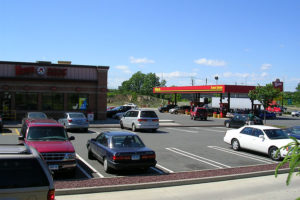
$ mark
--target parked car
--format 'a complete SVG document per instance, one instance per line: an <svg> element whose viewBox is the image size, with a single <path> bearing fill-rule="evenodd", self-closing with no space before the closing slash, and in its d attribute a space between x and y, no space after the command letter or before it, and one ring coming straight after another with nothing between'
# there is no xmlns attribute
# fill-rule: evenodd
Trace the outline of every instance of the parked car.
<svg viewBox="0 0 300 200"><path fill-rule="evenodd" d="M294 137L299 140L300 140L300 126L295 126L285 129L285 132L290 136Z"/></svg>
<svg viewBox="0 0 300 200"><path fill-rule="evenodd" d="M48 118L46 114L42 112L27 112L25 116L22 120L22 124L24 124L25 120L30 119L46 119Z"/></svg>
<svg viewBox="0 0 300 200"><path fill-rule="evenodd" d="M124 106L129 106L133 109L138 109L138 106L136 104L132 103L128 103L123 105Z"/></svg>
<svg viewBox="0 0 300 200"><path fill-rule="evenodd" d="M114 114L115 115L117 113L125 112L133 108L131 107L133 106L119 106L112 109L107 111L107 117L112 118Z"/></svg>
<svg viewBox="0 0 300 200"><path fill-rule="evenodd" d="M169 110L169 113L174 114L178 114L179 113L184 114L186 110L190 111L191 107L189 106L177 106Z"/></svg>
<svg viewBox="0 0 300 200"><path fill-rule="evenodd" d="M168 105L162 106L158 108L158 111L162 113L163 112L169 112L169 110L176 107L178 105L169 104Z"/></svg>
<svg viewBox="0 0 300 200"><path fill-rule="evenodd" d="M89 125L89 121L88 120L84 114L80 112L66 112L68 113L64 113L64 117L58 120L58 122L64 126L67 131L73 129L77 129L82 130L86 132L88 132Z"/></svg>
<svg viewBox="0 0 300 200"><path fill-rule="evenodd" d="M264 115L266 114L266 119L275 119L276 117L276 113L267 111L264 113L265 112L260 112L259 114L259 118L264 119Z"/></svg>
<svg viewBox="0 0 300 200"><path fill-rule="evenodd" d="M2 131L3 127L3 120L1 114L0 116L0 131Z"/></svg>
<svg viewBox="0 0 300 200"><path fill-rule="evenodd" d="M228 118L233 118L235 114L236 113L228 112L226 114L227 119Z"/></svg>
<svg viewBox="0 0 300 200"><path fill-rule="evenodd" d="M25 145L0 145L0 175L1 179L0 184L0 199L30 199L51 200L55 200L55 190L52 176L49 169L47 165L41 157L39 153L32 147Z"/></svg>
<svg viewBox="0 0 300 200"><path fill-rule="evenodd" d="M107 109L108 112L110 110L116 107L114 106L108 106Z"/></svg>
<svg viewBox="0 0 300 200"><path fill-rule="evenodd" d="M149 129L153 131L151 132L156 132L156 131L159 127L159 119L155 112L155 111L147 109L137 109L133 110L130 110L126 112L120 120L120 126L122 129L125 128L131 128L134 132L139 129Z"/></svg>
<svg viewBox="0 0 300 200"><path fill-rule="evenodd" d="M69 173L71 175L75 175L76 165L76 157L75 150L70 140L75 140L74 136L69 137L63 126L56 121L51 119L39 119L37 120L26 120L21 129L21 135L19 138L22 142L29 146L34 147L43 157L47 163L50 169L54 172L60 171Z"/></svg>
<svg viewBox="0 0 300 200"><path fill-rule="evenodd" d="M269 126L251 125L253 126L246 126L236 129L228 130L225 135L224 140L226 143L230 144L235 151L242 149L247 149L255 151L266 154L273 160L277 161L285 157L288 151L285 149L281 149L279 154L276 157L276 151L280 148L288 144L292 141L286 133L281 129Z"/></svg>
<svg viewBox="0 0 300 200"><path fill-rule="evenodd" d="M118 131L108 131L101 133L95 138L88 140L87 144L88 154L88 159L96 159L103 163L104 169L106 172L110 172L112 168L113 169L118 170L128 170L140 168L147 169L156 165L156 155L154 151L146 146L142 141L139 136L135 134L130 132Z"/></svg>
<svg viewBox="0 0 300 200"><path fill-rule="evenodd" d="M117 113L112 116L113 119L117 119L120 120L123 116L125 113L126 112L119 112L121 113Z"/></svg>
<svg viewBox="0 0 300 200"><path fill-rule="evenodd" d="M300 111L292 111L291 114L292 117L296 117L294 116L299 117L300 115Z"/></svg>
<svg viewBox="0 0 300 200"><path fill-rule="evenodd" d="M239 128L249 123L250 120L248 114L235 114L233 118L229 119L224 121L224 125L228 128L232 127L235 128ZM256 125L263 125L263 120L255 116L253 118L253 124Z"/></svg>
<svg viewBox="0 0 300 200"><path fill-rule="evenodd" d="M193 107L195 108L191 109L190 114L190 118L194 120L199 119L203 120L207 120L208 114L207 109L202 107Z"/></svg>

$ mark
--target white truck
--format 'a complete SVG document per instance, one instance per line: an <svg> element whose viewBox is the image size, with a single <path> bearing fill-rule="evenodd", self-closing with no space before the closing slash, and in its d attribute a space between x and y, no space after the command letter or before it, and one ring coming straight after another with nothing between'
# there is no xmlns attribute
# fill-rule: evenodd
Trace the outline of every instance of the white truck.
<svg viewBox="0 0 300 200"><path fill-rule="evenodd" d="M230 98L230 109L251 109L251 100L248 98ZM212 97L212 108L220 108L220 97ZM256 100L252 103L256 104L261 105L262 110L263 108L263 107L259 101L257 100ZM222 98L222 103L228 103L228 98L224 98L223 100Z"/></svg>

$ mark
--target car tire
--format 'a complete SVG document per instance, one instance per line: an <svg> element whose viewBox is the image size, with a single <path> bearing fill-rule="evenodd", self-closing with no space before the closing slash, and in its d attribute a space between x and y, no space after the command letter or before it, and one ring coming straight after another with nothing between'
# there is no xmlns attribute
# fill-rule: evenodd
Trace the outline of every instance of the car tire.
<svg viewBox="0 0 300 200"><path fill-rule="evenodd" d="M135 132L136 132L136 128L135 124L132 124L132 131Z"/></svg>
<svg viewBox="0 0 300 200"><path fill-rule="evenodd" d="M174 114L178 114L178 111L175 111Z"/></svg>
<svg viewBox="0 0 300 200"><path fill-rule="evenodd" d="M232 148L235 152L236 151L240 150L240 145L238 140L237 139L233 139L231 143L232 144Z"/></svg>
<svg viewBox="0 0 300 200"><path fill-rule="evenodd" d="M225 126L228 128L230 128L230 123L228 122L226 122Z"/></svg>
<svg viewBox="0 0 300 200"><path fill-rule="evenodd" d="M89 146L88 149L88 159L92 160L96 159L95 158Z"/></svg>
<svg viewBox="0 0 300 200"><path fill-rule="evenodd" d="M111 172L111 168L108 166L108 162L106 158L105 159L104 157L103 162L104 171L107 173Z"/></svg>
<svg viewBox="0 0 300 200"><path fill-rule="evenodd" d="M123 123L121 121L120 123L120 128L123 129L124 129Z"/></svg>
<svg viewBox="0 0 300 200"><path fill-rule="evenodd" d="M276 158L276 151L279 149L276 147L272 147L269 149L269 153L268 153L270 158L275 161L279 161L281 158L280 154L279 152Z"/></svg>

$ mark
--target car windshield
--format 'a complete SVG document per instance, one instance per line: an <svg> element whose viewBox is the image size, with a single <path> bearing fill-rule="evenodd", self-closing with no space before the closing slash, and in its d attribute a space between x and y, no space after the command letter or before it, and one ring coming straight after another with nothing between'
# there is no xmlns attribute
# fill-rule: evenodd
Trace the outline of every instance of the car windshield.
<svg viewBox="0 0 300 200"><path fill-rule="evenodd" d="M120 148L137 147L142 147L146 146L144 144L138 136L134 135L123 135L119 136L113 136L112 139L112 146L115 148Z"/></svg>
<svg viewBox="0 0 300 200"><path fill-rule="evenodd" d="M155 112L153 111L142 111L141 113L141 117L158 118L157 117L157 116Z"/></svg>
<svg viewBox="0 0 300 200"><path fill-rule="evenodd" d="M30 127L28 131L27 138L27 140L34 141L39 141L56 140L63 140L63 141L68 139L67 135L63 127Z"/></svg>
<svg viewBox="0 0 300 200"><path fill-rule="evenodd" d="M289 137L285 132L280 129L268 129L264 130L264 131L268 137L268 138L273 139L288 139Z"/></svg>
<svg viewBox="0 0 300 200"><path fill-rule="evenodd" d="M68 117L73 118L85 118L85 115L81 113L73 113L68 115L70 116Z"/></svg>
<svg viewBox="0 0 300 200"><path fill-rule="evenodd" d="M28 116L28 118L45 119L48 117L43 113L29 113Z"/></svg>

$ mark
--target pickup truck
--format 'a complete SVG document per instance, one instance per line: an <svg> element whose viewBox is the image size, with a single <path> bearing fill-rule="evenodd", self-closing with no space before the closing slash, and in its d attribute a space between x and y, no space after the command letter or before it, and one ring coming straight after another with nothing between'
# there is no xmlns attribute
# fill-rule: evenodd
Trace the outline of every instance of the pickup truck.
<svg viewBox="0 0 300 200"><path fill-rule="evenodd" d="M192 120L200 119L203 120L207 120L208 114L207 109L202 107L195 107L193 108L192 108L190 112L190 116Z"/></svg>
<svg viewBox="0 0 300 200"><path fill-rule="evenodd" d="M66 172L71 175L75 175L76 167L76 157L75 150L70 140L75 140L74 136L69 137L63 126L56 121L51 119L26 119L21 129L21 133L19 139L24 143L28 145L33 147L41 154L48 165L49 169L55 172Z"/></svg>

